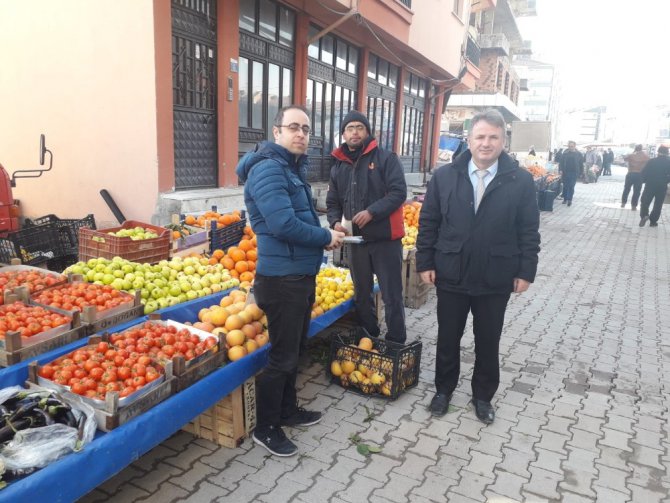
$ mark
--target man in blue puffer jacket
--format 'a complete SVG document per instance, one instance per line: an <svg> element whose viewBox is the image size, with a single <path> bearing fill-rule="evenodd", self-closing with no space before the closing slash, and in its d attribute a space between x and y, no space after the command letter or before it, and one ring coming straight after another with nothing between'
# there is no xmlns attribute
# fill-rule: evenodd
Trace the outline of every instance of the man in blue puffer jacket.
<svg viewBox="0 0 670 503"><path fill-rule="evenodd" d="M321 264L324 250L341 246L344 233L321 227L313 203L311 189L305 178L308 160L305 154L309 143L310 121L304 108L293 105L281 109L276 116L273 128L274 142L263 142L241 159L236 170L239 179L245 184L244 195L251 226L257 236L258 252L254 290L257 303L267 316L271 346L267 365L257 378L257 425L253 435L253 440L273 454L280 456L291 456L297 453L297 447L285 435L282 426L308 426L320 421L322 413L298 407L295 387L301 341L307 334L311 318L311 308L315 299L315 279Z"/></svg>

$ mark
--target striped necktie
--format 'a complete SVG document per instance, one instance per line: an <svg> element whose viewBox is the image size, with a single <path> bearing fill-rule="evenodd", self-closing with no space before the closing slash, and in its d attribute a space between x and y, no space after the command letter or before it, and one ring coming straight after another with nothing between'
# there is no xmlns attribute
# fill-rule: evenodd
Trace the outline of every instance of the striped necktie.
<svg viewBox="0 0 670 503"><path fill-rule="evenodd" d="M489 174L488 170L478 170L474 172L479 178L476 191L475 210L475 214L477 211L480 203L485 191L486 185L485 187L484 178Z"/></svg>

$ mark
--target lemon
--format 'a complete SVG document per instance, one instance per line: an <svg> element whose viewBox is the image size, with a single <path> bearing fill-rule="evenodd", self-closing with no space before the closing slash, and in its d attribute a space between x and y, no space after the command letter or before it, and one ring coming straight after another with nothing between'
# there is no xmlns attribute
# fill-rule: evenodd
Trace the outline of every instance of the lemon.
<svg viewBox="0 0 670 503"><path fill-rule="evenodd" d="M337 377L341 376L343 372L343 370L339 361L335 360L331 363L331 374Z"/></svg>

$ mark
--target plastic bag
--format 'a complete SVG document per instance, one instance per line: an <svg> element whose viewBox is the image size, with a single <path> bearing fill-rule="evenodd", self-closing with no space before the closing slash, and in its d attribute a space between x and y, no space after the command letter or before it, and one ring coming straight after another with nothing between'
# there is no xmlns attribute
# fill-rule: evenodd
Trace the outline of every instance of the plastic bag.
<svg viewBox="0 0 670 503"><path fill-rule="evenodd" d="M97 428L94 409L78 397L64 398L53 391L42 388L36 387L27 390L18 386L0 389L0 404L6 401L17 392L36 393L43 397L54 396L71 407L73 414L78 422L82 415L86 416L81 437L77 428L58 423L51 425L18 431L12 440L0 449L0 463L4 464L6 470L28 473L34 469L41 468L65 455L79 450L93 440Z"/></svg>

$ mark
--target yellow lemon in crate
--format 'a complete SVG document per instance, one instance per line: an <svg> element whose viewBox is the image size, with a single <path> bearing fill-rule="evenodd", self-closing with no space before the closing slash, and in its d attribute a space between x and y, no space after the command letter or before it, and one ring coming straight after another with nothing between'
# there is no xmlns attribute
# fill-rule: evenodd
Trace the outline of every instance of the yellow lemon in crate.
<svg viewBox="0 0 670 503"><path fill-rule="evenodd" d="M338 377L342 375L343 374L343 370L339 361L335 360L331 363L330 371L331 370L331 375Z"/></svg>
<svg viewBox="0 0 670 503"><path fill-rule="evenodd" d="M347 374L351 374L355 369L356 371L356 364L353 362L349 360L345 360L341 362L341 368L343 372Z"/></svg>

